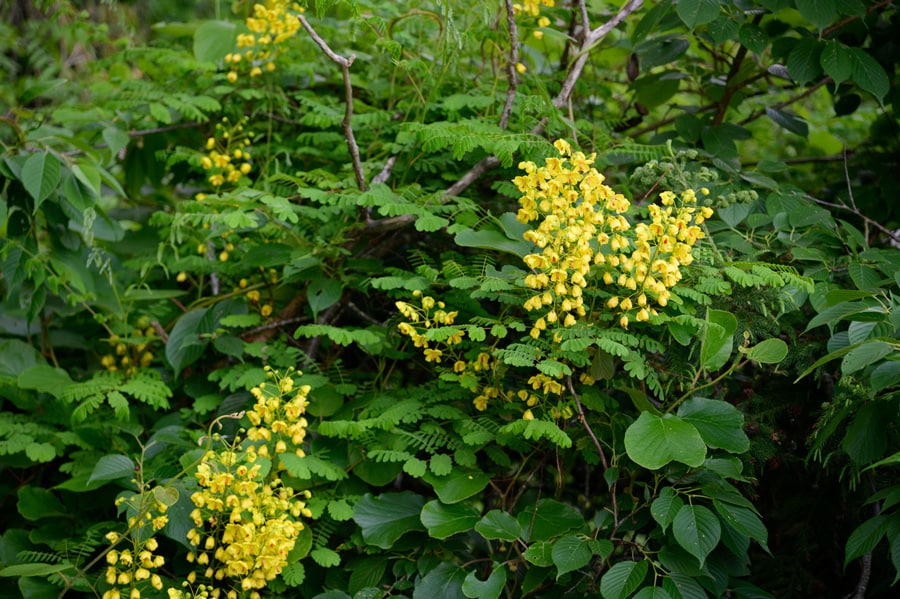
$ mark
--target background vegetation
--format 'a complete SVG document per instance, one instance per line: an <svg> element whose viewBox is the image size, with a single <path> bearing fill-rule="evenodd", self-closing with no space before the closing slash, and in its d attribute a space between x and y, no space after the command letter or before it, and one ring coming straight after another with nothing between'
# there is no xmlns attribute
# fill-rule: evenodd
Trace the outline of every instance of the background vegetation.
<svg viewBox="0 0 900 599"><path fill-rule="evenodd" d="M899 18L894 3L878 0L499 1L117 2L14 0L0 8L0 195L0 509L0 595L42 597L639 597L889 596L900 571L898 408L900 404L900 217L897 196Z"/></svg>

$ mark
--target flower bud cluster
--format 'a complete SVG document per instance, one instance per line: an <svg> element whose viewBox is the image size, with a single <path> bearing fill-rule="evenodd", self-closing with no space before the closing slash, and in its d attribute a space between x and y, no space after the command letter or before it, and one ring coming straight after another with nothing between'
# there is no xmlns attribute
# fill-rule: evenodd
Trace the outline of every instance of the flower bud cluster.
<svg viewBox="0 0 900 599"><path fill-rule="evenodd" d="M253 8L253 15L245 20L249 33L237 35L237 51L226 55L225 62L231 68L226 78L233 83L238 80L240 72L247 72L251 78L262 75L263 71L271 72L275 70L277 58L285 51L284 43L296 34L300 27L300 21L293 12L303 13L304 9L296 3L288 0L266 0L266 3L256 3Z"/></svg>
<svg viewBox="0 0 900 599"><path fill-rule="evenodd" d="M106 537L114 546L129 545L122 549L111 548L105 555L107 565L104 577L105 581L110 587L102 595L102 599L138 599L155 595L155 591L160 591L163 587L163 580L156 571L166 563L162 555L153 553L158 549L158 542L153 536L142 540L140 534L144 522L131 522L132 534L123 536L115 532L108 533ZM158 507L159 513L154 516L151 511L146 512L153 530L161 530L168 520L164 514L166 507L160 503Z"/></svg>
<svg viewBox="0 0 900 599"><path fill-rule="evenodd" d="M127 337L121 337L115 334L111 335L107 341L110 347L110 351L101 357L100 362L109 372L123 371L128 376L135 374L139 367L149 367L155 358L152 347L154 343L159 341L156 331L151 325L149 317L143 316L136 321L135 326Z"/></svg>
<svg viewBox="0 0 900 599"><path fill-rule="evenodd" d="M432 346L433 342L429 340L423 331L435 327L452 325L458 315L457 311L447 311L445 302L436 300L430 296L423 296L419 290L412 295L420 300L420 307L400 300L395 304L403 317L407 319L398 325L399 331L413 341L415 347L422 349L427 362L440 363L445 356L445 350ZM452 335L443 341L446 351L462 342L462 332Z"/></svg>
<svg viewBox="0 0 900 599"><path fill-rule="evenodd" d="M207 181L217 190L227 183L234 185L252 171L251 154L248 149L251 143L249 138L251 134L243 128L247 118L243 118L234 124L230 123L228 117L223 117L222 121L216 124L216 135L207 139L205 148L208 153L201 157L200 164L208 176ZM198 194L196 199L203 201L204 195Z"/></svg>
<svg viewBox="0 0 900 599"><path fill-rule="evenodd" d="M257 403L245 414L252 425L246 432L245 448L238 442L233 447L207 451L195 475L200 489L190 496L195 508L190 515L195 527L188 532L187 540L196 549L188 554L188 560L199 567L187 579L193 585L201 572L205 591L211 598L236 596L246 593L254 594L281 573L304 525L301 519L312 517L305 501L311 496L308 491L298 492L284 485L272 463L278 456L289 452L302 457L307 424L305 416L309 386L296 387L291 372L282 377L268 368L271 381L251 389Z"/></svg>

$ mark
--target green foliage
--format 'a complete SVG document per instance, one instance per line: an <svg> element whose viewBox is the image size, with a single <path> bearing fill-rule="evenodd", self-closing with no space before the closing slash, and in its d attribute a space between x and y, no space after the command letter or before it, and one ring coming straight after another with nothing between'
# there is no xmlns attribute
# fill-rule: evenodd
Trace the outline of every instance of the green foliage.
<svg viewBox="0 0 900 599"><path fill-rule="evenodd" d="M259 590L263 596L418 597L761 597L834 591L887 597L900 574L900 482L897 478L900 344L896 194L898 19L895 5L877 2L667 0L655 3L525 2L509 16L503 3L328 1L258 13L252 2L191 7L170 3L12 2L0 9L0 145L0 501L0 596L109 598L116 587L148 597L201 596L199 559L227 562L188 538L193 530L222 546L217 517L196 523L194 508L215 511L216 484L205 484L204 471L257 464L247 481L303 504L292 517L305 526L285 533L284 564ZM564 203L572 212L603 184L631 204L619 210L598 201L591 209L602 232L614 214L629 222L614 245L595 234L578 246L579 229L517 216L529 193L560 199L565 179L517 180L558 155L568 161L591 160L607 182L583 179ZM666 253L664 243L696 236L664 293L617 276ZM303 399L302 434L275 423L260 433L255 401L266 394ZM563 257L568 243L590 257L578 295L584 312L561 306L577 269L535 261L548 246ZM147 548L166 563L121 584L122 550ZM231 523L251 521L249 508L228 506ZM541 289L530 276L566 276ZM651 259L628 254L647 238ZM806 522L803 535L768 534ZM536 202L541 214L572 216ZM294 368L290 385L272 373ZM825 492L794 487L810 480ZM263 39L272 20L282 29Z"/></svg>

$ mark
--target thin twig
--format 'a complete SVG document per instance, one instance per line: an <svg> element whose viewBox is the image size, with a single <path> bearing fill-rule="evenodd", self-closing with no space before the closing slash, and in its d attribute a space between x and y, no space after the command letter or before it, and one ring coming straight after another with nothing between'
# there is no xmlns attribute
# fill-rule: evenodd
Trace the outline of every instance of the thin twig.
<svg viewBox="0 0 900 599"><path fill-rule="evenodd" d="M900 234L885 227L877 221L866 216L856 209L843 203L834 203L823 200L807 195L806 197L811 200L822 206L832 208L849 212L861 219L867 224L877 229L887 236L895 242L900 244Z"/></svg>
<svg viewBox="0 0 900 599"><path fill-rule="evenodd" d="M348 57L340 55L333 51L324 39L320 37L303 15L297 15L301 23L315 43L319 46L326 55L341 68L345 90L345 114L341 124L351 157L352 164L358 187L360 191L366 191L367 187L359 149L352 127L353 105L353 90L350 78L350 68L356 58L353 54Z"/></svg>
<svg viewBox="0 0 900 599"><path fill-rule="evenodd" d="M512 0L505 0L507 19L510 41L510 50L507 71L509 85L507 90L506 99L499 123L500 129L506 129L512 110L517 90L518 82L517 66L519 62L518 49L518 32Z"/></svg>
<svg viewBox="0 0 900 599"><path fill-rule="evenodd" d="M783 108L807 97L831 81L831 77L825 77L801 93L795 96L773 106L775 108ZM766 108L755 112L738 123L741 127L766 114Z"/></svg>

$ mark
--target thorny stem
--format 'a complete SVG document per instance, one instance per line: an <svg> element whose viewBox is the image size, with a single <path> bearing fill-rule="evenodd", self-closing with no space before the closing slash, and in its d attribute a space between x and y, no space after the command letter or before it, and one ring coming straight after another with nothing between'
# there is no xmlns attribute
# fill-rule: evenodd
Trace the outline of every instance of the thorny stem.
<svg viewBox="0 0 900 599"><path fill-rule="evenodd" d="M298 15L299 20L310 36L330 60L334 62L341 68L345 90L345 114L341 124L351 157L353 170L355 175L357 186L360 191L367 191L367 186L359 149L352 127L353 105L353 90L350 78L350 67L356 58L352 54L348 57L340 55L333 51L324 39L320 37L311 25L303 15Z"/></svg>

